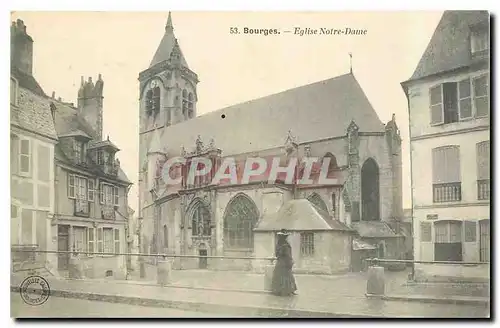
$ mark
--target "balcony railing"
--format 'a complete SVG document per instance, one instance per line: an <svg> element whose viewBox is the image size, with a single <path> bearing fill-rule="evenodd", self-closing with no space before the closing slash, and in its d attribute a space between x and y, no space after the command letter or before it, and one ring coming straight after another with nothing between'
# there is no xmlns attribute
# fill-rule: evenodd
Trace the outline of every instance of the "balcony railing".
<svg viewBox="0 0 500 328"><path fill-rule="evenodd" d="M486 179L482 180L477 180L477 184L478 200L489 200L490 198L490 181L489 179Z"/></svg>
<svg viewBox="0 0 500 328"><path fill-rule="evenodd" d="M461 201L461 182L452 182L454 183L433 184L433 203L450 202Z"/></svg>

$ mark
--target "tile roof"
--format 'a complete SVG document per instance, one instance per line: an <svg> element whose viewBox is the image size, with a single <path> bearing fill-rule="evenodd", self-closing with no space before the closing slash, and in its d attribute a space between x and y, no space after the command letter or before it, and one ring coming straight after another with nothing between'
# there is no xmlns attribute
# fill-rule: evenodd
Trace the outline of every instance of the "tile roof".
<svg viewBox="0 0 500 328"><path fill-rule="evenodd" d="M360 237L374 238L397 237L398 235L391 229L387 223L380 221L361 221L359 222L353 222L351 225L358 233Z"/></svg>
<svg viewBox="0 0 500 328"><path fill-rule="evenodd" d="M292 231L309 231L316 230L323 231L327 230L344 231L350 231L352 230L339 221L333 219L326 213L322 211L306 199L295 199L287 202L275 213L270 214L264 217L254 230L257 231L278 231L282 229L286 229Z"/></svg>
<svg viewBox="0 0 500 328"><path fill-rule="evenodd" d="M57 140L57 135L52 116L49 103L46 98L24 87L19 84L17 102L17 106L10 105L10 124L39 134L52 139Z"/></svg>
<svg viewBox="0 0 500 328"><path fill-rule="evenodd" d="M481 22L488 21L490 14L486 11L445 11L431 39L412 76L409 81L415 80L435 74L471 65L473 63L470 48L470 26L474 25Z"/></svg>
<svg viewBox="0 0 500 328"><path fill-rule="evenodd" d="M167 152L177 154L181 145L188 149L193 148L198 135L205 141L214 139L216 147L221 149L224 156L269 149L283 146L289 131L301 142L308 142L320 139L346 135L348 126L353 119L359 127L360 132L384 132L384 126L371 105L358 82L352 74L347 74L337 77L303 86L215 111L163 129L162 139L167 143L166 148ZM220 117L224 114L225 118Z"/></svg>

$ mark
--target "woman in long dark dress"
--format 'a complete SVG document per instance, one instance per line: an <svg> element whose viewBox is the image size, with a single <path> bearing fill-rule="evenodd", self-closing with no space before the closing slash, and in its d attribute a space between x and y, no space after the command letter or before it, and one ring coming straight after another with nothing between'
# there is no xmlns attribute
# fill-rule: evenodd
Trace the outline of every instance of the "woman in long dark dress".
<svg viewBox="0 0 500 328"><path fill-rule="evenodd" d="M272 284L272 294L280 296L290 296L296 293L297 288L294 277L292 273L293 261L291 247L287 240L289 234L284 230L277 233L278 239L276 250L276 254L277 262L273 273Z"/></svg>

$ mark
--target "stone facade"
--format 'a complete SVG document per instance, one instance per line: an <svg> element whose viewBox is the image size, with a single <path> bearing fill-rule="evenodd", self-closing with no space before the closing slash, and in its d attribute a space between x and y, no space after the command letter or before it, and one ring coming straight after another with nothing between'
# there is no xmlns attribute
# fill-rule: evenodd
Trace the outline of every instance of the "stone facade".
<svg viewBox="0 0 500 328"><path fill-rule="evenodd" d="M246 236L249 243L233 248L228 226L239 216L231 213L239 211L253 228L268 214L278 211L285 202L294 198L309 198L314 192L316 201L320 198L330 216L348 225L353 221L363 220L363 205L371 201L378 221L388 222L401 217L401 140L394 116L386 126L382 124L368 103L361 105L355 103L366 99L352 74L332 79L330 83L340 87L351 86L344 91L353 95L352 105L361 112L340 123L341 131L333 127L326 127L326 137L314 133L314 126L308 131L280 135L271 123L260 128L270 136L254 139L242 138L241 148L234 142L243 130L252 132L245 125L247 117L243 114L246 103L227 110L196 117L196 87L199 79L188 67L173 33L173 26L166 31L151 67L139 74L141 100L139 111L140 130L139 171L139 214L144 220L141 251L152 253L164 251L170 254L245 257L264 256L258 236L250 230ZM246 184L241 182L236 185L203 183L192 186L185 183L180 186L165 186L161 180L163 162L178 155L190 159L195 156L208 156L217 166L228 156L239 162L248 158L277 156L286 162L288 156L294 156L301 160L307 157L332 157L334 164L331 172L339 180L337 185L295 186L291 184L269 184L265 180ZM197 136L197 128L209 130L212 125L204 120L214 119L227 111L227 125L232 116L241 115L240 126L232 126L225 136L215 125L209 135ZM257 260L240 259L208 259L207 267L221 269L253 269ZM254 101L259 104L259 118L264 122L282 123L280 118L266 119L274 115L262 98ZM198 259L175 258L173 267L192 268L206 265ZM373 200L363 196L362 184L372 175L376 175L376 182L372 187ZM207 226L201 225L203 232L192 226L193 216L200 211L206 214ZM367 162L374 163L372 174L362 175ZM319 256L315 265L319 271L331 272L323 268ZM159 105L155 105L155 88L160 88ZM256 150L246 151L255 148L253 142L269 145ZM220 139L209 137L216 132L220 133ZM336 97L325 90L325 97ZM267 248L265 256L274 256ZM312 85L303 87L312 89L317 87ZM325 98L325 112L329 106ZM158 58L160 52L165 56ZM180 141L181 134L186 136Z"/></svg>

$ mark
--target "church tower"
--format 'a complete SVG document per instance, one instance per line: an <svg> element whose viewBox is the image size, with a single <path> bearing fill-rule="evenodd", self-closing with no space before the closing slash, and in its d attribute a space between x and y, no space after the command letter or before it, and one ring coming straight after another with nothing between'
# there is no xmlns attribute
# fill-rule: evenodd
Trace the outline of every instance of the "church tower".
<svg viewBox="0 0 500 328"><path fill-rule="evenodd" d="M170 126L195 117L197 97L196 87L198 82L198 78L197 74L190 70L186 60L175 36L171 13L169 12L164 34L150 64L149 68L139 74L140 88L140 129L142 133L152 129Z"/></svg>
<svg viewBox="0 0 500 328"><path fill-rule="evenodd" d="M154 135L159 135L160 141L165 142L161 137L165 129L174 124L179 124L196 116L197 90L198 76L189 67L174 32L171 13L169 12L164 34L148 68L139 74L140 89L139 94L139 126L140 130L139 139L139 168L148 167L148 153ZM148 203L146 191L153 187L148 185L148 180L143 174L148 169L140 169L139 176L139 190L144 192L143 202Z"/></svg>

